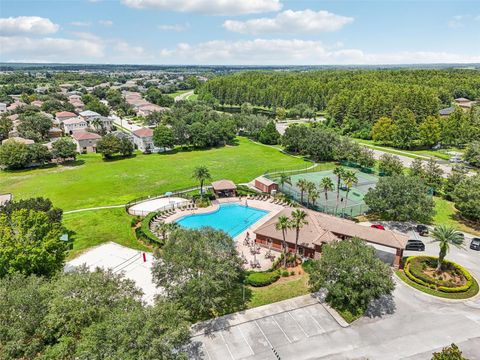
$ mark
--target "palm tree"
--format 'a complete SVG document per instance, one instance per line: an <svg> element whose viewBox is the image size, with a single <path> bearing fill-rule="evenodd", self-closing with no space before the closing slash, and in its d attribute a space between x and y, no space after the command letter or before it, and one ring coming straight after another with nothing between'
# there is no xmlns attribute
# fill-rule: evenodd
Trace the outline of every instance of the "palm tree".
<svg viewBox="0 0 480 360"><path fill-rule="evenodd" d="M287 184L292 185L291 181L291 177L285 174L286 173L281 173L279 179L279 183L282 188L283 188L284 184Z"/></svg>
<svg viewBox="0 0 480 360"><path fill-rule="evenodd" d="M167 235L174 231L174 230L178 229L179 225L177 223L173 222L169 223L161 222L156 226L156 230L157 234L161 236L162 240L166 240L167 239Z"/></svg>
<svg viewBox="0 0 480 360"><path fill-rule="evenodd" d="M311 200L312 207L315 208L315 204L319 196L319 192L316 188L310 192L309 195L309 196Z"/></svg>
<svg viewBox="0 0 480 360"><path fill-rule="evenodd" d="M464 239L458 231L454 228L449 226L444 225L440 225L432 231L433 242L438 242L440 248L436 271L441 272L442 267L444 259L449 250L450 245L454 245L458 248L462 248L464 241Z"/></svg>
<svg viewBox="0 0 480 360"><path fill-rule="evenodd" d="M316 187L314 183L312 182L307 182L306 188L307 196L307 206L308 208L310 204L310 200L312 197L312 195L315 195L316 189ZM318 198L318 191L316 195Z"/></svg>
<svg viewBox="0 0 480 360"><path fill-rule="evenodd" d="M300 191L300 201L302 205L303 203L303 197L304 193L307 189L307 185L308 183L306 179L299 179L296 184Z"/></svg>
<svg viewBox="0 0 480 360"><path fill-rule="evenodd" d="M334 187L334 184L330 177L325 177L321 180L320 185L320 187L323 189L325 198L325 211L326 213L328 198L328 192L333 191Z"/></svg>
<svg viewBox="0 0 480 360"><path fill-rule="evenodd" d="M295 256L297 256L298 247L298 243L300 230L303 226L308 224L308 222L306 219L307 214L304 210L297 209L292 212L291 217L291 227L295 229L296 234L295 245Z"/></svg>
<svg viewBox="0 0 480 360"><path fill-rule="evenodd" d="M337 177L337 192L336 201L335 214L337 213L339 202L339 198L340 184L342 179L345 172L345 170L341 167L336 167L333 171L333 172Z"/></svg>
<svg viewBox="0 0 480 360"><path fill-rule="evenodd" d="M211 179L211 176L207 167L205 166L199 166L194 169L192 177L200 182L200 186L201 198L203 198L203 190L204 182Z"/></svg>
<svg viewBox="0 0 480 360"><path fill-rule="evenodd" d="M344 205L343 214L345 214L345 210L347 205L348 200L348 196L352 186L358 183L358 179L354 171L351 171L347 170L344 174L343 178L347 189L346 192L346 196Z"/></svg>
<svg viewBox="0 0 480 360"><path fill-rule="evenodd" d="M290 230L291 224L289 218L286 216L279 216L277 223L275 225L276 230L281 231L282 231L283 243L283 251L282 251L284 259L284 263L283 265L285 268L286 264L286 259L287 255L286 253L287 251L286 234L289 228Z"/></svg>

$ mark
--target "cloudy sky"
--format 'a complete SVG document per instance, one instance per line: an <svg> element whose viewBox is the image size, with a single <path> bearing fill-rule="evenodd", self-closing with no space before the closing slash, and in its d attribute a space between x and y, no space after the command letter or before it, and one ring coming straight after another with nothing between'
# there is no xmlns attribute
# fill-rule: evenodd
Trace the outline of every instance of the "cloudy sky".
<svg viewBox="0 0 480 360"><path fill-rule="evenodd" d="M303 1L293 0L0 0L0 62L20 61L24 62L178 64L398 64L425 63L457 63L480 62L480 0L376 0L371 1L355 0Z"/></svg>

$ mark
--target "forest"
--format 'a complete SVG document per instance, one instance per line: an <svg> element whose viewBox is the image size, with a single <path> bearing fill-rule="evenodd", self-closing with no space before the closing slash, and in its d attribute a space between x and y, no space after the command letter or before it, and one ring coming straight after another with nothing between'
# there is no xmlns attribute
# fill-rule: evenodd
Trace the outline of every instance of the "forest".
<svg viewBox="0 0 480 360"><path fill-rule="evenodd" d="M252 71L217 77L207 82L197 89L200 99L209 100L213 98L221 104L236 105L247 103L260 107L289 109L302 103L318 111L326 112L329 124L340 129L345 134L352 134L359 137L370 138L371 129L376 121L382 117L392 117L394 113L403 110L412 111L419 126L428 116L437 115L439 110L450 106L455 98L463 97L473 100L480 98L480 72L475 70L445 69L411 70L413 69L377 70L328 70L304 72L284 72Z"/></svg>

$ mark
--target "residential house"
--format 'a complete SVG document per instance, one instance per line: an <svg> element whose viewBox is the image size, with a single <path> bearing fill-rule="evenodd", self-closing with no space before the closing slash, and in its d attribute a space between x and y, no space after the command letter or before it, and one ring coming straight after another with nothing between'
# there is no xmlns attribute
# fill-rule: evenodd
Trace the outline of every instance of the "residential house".
<svg viewBox="0 0 480 360"><path fill-rule="evenodd" d="M155 112L161 112L167 110L167 108L159 106L154 104L149 103L147 104L140 105L134 108L136 109L137 115L142 116L147 116Z"/></svg>
<svg viewBox="0 0 480 360"><path fill-rule="evenodd" d="M110 131L113 125L113 119L106 117L103 116L95 112L90 110L85 110L87 111L83 111L79 114L81 118L87 122L88 127L93 128L97 128L98 124L104 129L107 131Z"/></svg>
<svg viewBox="0 0 480 360"><path fill-rule="evenodd" d="M70 118L63 121L63 125L65 133L71 135L75 132L80 131L86 131L88 127L88 125L86 121L79 117L72 117L74 118Z"/></svg>
<svg viewBox="0 0 480 360"><path fill-rule="evenodd" d="M462 108L462 109L467 110L471 108L472 106L476 104L476 102L462 97L463 98L458 98L454 100L456 104Z"/></svg>
<svg viewBox="0 0 480 360"><path fill-rule="evenodd" d="M133 141L135 145L140 151L145 152L153 152L155 149L153 142L153 130L148 128L142 128L132 132L133 137Z"/></svg>
<svg viewBox="0 0 480 360"><path fill-rule="evenodd" d="M310 210L303 210L307 213L306 224L300 229L298 244L298 252L301 256L311 258L320 258L323 245L336 241L357 237L373 245L382 252L388 253L393 249L395 253L391 256L394 267L400 267L404 249L408 241L408 237L402 234L392 231L375 229L370 227L357 224L352 221L328 215ZM258 227L254 232L256 236L255 242L260 245L269 248L273 250L282 251L283 247L283 236L282 231L277 229L276 225L280 216L284 216L291 217L294 208L285 208L274 216ZM288 252L295 252L296 232L292 230L285 233L285 237Z"/></svg>
<svg viewBox="0 0 480 360"><path fill-rule="evenodd" d="M85 153L96 152L97 143L101 138L101 136L95 133L84 131L76 131L72 133L72 138L77 147L77 152L81 153Z"/></svg>
<svg viewBox="0 0 480 360"><path fill-rule="evenodd" d="M77 114L71 112L65 111L60 111L62 112L58 112L55 114L55 118L58 122L58 124L62 124L64 120L66 120L72 118L76 118L77 116Z"/></svg>
<svg viewBox="0 0 480 360"><path fill-rule="evenodd" d="M48 137L51 139L59 138L62 137L63 133L62 129L61 129L57 127L52 127L48 132Z"/></svg>
<svg viewBox="0 0 480 360"><path fill-rule="evenodd" d="M446 117L453 113L455 111L455 107L449 107L447 108L446 108L439 110L439 115L442 117Z"/></svg>

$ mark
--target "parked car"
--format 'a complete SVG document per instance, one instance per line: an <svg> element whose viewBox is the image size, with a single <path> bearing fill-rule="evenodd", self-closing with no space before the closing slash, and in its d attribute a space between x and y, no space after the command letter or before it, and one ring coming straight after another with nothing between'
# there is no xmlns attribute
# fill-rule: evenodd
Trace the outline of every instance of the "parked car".
<svg viewBox="0 0 480 360"><path fill-rule="evenodd" d="M407 244L405 250L420 251L424 251L425 249L425 245L421 240L411 239L407 241Z"/></svg>
<svg viewBox="0 0 480 360"><path fill-rule="evenodd" d="M470 244L470 249L480 251L480 238L473 238Z"/></svg>
<svg viewBox="0 0 480 360"><path fill-rule="evenodd" d="M416 231L422 236L427 236L429 234L429 230L427 226L420 224L416 226Z"/></svg>
<svg viewBox="0 0 480 360"><path fill-rule="evenodd" d="M372 224L371 227L372 228L383 230L385 230L385 227L383 225L379 224Z"/></svg>

